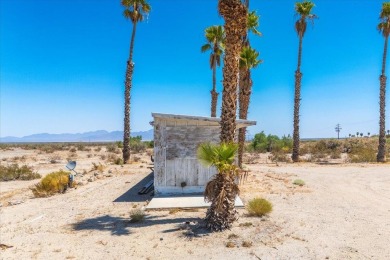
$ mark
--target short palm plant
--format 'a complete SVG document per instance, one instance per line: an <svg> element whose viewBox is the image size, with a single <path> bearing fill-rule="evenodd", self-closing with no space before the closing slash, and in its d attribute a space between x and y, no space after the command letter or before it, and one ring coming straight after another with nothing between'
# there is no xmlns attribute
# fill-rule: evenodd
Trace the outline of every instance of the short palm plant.
<svg viewBox="0 0 390 260"><path fill-rule="evenodd" d="M235 208L235 199L238 194L239 196L239 188L235 181L238 171L238 167L234 164L238 146L233 143L224 143L216 145L214 144L206 143L199 146L198 151L198 159L207 166L212 166L216 167L218 172L206 185L204 196L206 202L211 202L211 206L207 211L205 220L207 228L208 228L214 231L222 231L231 227L233 222L237 219L237 212Z"/></svg>

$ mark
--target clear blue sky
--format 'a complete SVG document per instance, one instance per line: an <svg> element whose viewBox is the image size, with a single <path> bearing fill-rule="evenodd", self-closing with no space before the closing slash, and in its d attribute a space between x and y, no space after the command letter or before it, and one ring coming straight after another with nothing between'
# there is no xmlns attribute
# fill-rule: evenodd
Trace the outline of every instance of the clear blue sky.
<svg viewBox="0 0 390 260"><path fill-rule="evenodd" d="M132 27L131 23L123 18L120 0L0 0L1 125L0 136L22 136L37 133L75 133L102 129L110 131L123 129L123 106L124 76ZM319 17L313 26L309 25L303 42L301 128L301 137L336 137L334 127L338 122L342 127L342 136L358 132L378 133L379 109L379 78L384 40L376 29L382 1L374 0L316 0L314 11ZM131 106L131 131L149 130L152 112L209 116L210 108L211 71L208 64L209 54L200 53L200 47L204 42L204 28L224 22L217 12L217 0L149 0L152 10L146 22L138 25L134 52L135 70L133 82ZM294 0L251 0L251 8L261 14L260 27L263 37L252 37L251 41L254 48L259 51L264 63L252 72L254 86L249 112L249 119L258 121L258 126L249 128L251 135L260 131L280 135L292 133L294 78L297 60L298 39L294 27ZM389 108L385 121L390 125ZM223 87L219 83L218 92Z"/></svg>

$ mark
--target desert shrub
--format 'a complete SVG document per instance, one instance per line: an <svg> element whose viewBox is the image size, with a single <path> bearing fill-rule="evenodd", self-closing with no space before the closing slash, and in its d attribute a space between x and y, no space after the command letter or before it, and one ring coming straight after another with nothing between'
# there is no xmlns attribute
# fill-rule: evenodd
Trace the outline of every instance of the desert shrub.
<svg viewBox="0 0 390 260"><path fill-rule="evenodd" d="M226 244L227 249L228 248L232 248L236 247L236 244L234 242L230 241L229 240Z"/></svg>
<svg viewBox="0 0 390 260"><path fill-rule="evenodd" d="M8 166L0 165L0 181L22 180L31 180L41 178L41 175L33 171L32 167L30 167L26 165L21 166L21 167L17 164L13 164Z"/></svg>
<svg viewBox="0 0 390 260"><path fill-rule="evenodd" d="M354 149L349 155L350 160L352 163L369 162L376 162L377 158L376 159L377 151L378 150L368 147L363 147L359 149Z"/></svg>
<svg viewBox="0 0 390 260"><path fill-rule="evenodd" d="M147 148L154 148L154 141L152 140L150 141L145 141L144 143L146 144Z"/></svg>
<svg viewBox="0 0 390 260"><path fill-rule="evenodd" d="M245 240L247 241L243 241L242 244L243 247L250 247L254 244L253 243L252 241Z"/></svg>
<svg viewBox="0 0 390 260"><path fill-rule="evenodd" d="M243 223L240 223L239 226L242 227L248 227L253 226L253 223L251 222L247 222Z"/></svg>
<svg viewBox="0 0 390 260"><path fill-rule="evenodd" d="M269 158L271 161L276 162L290 162L291 160L291 159L284 151L280 150L281 151L273 151Z"/></svg>
<svg viewBox="0 0 390 260"><path fill-rule="evenodd" d="M123 159L117 155L112 153L109 153L107 156L107 161L117 165L122 165L123 163Z"/></svg>
<svg viewBox="0 0 390 260"><path fill-rule="evenodd" d="M145 151L147 147L147 144L144 142L142 142L142 138L141 136L137 136L135 137L131 137L130 140L130 150L136 153L141 153Z"/></svg>
<svg viewBox="0 0 390 260"><path fill-rule="evenodd" d="M119 150L117 145L115 143L111 143L107 145L106 146L106 151L110 153L120 153L120 150Z"/></svg>
<svg viewBox="0 0 390 260"><path fill-rule="evenodd" d="M85 151L86 147L83 143L77 143L76 146L77 150L80 151Z"/></svg>
<svg viewBox="0 0 390 260"><path fill-rule="evenodd" d="M99 146L95 148L94 151L96 152L100 152L102 148L103 147Z"/></svg>
<svg viewBox="0 0 390 260"><path fill-rule="evenodd" d="M294 185L303 186L305 185L305 182L304 181L300 179L297 179L293 181L293 183Z"/></svg>
<svg viewBox="0 0 390 260"><path fill-rule="evenodd" d="M248 212L250 216L255 216L260 217L266 215L272 211L272 204L268 201L266 199L258 198L254 198L248 202L247 209Z"/></svg>
<svg viewBox="0 0 390 260"><path fill-rule="evenodd" d="M69 180L69 172L67 172L60 170L61 171L53 172L45 176L41 181L30 188L32 191L35 197L46 197L51 196L57 193L61 193L65 192L68 186Z"/></svg>
<svg viewBox="0 0 390 260"><path fill-rule="evenodd" d="M119 157L117 157L113 163L117 165L123 165L123 159Z"/></svg>
<svg viewBox="0 0 390 260"><path fill-rule="evenodd" d="M122 141L118 141L116 142L115 143L118 148L123 148L123 142Z"/></svg>
<svg viewBox="0 0 390 260"><path fill-rule="evenodd" d="M354 163L365 162L376 162L377 146L377 139L375 138L365 138L363 139L351 138L344 141L344 151L348 153L349 161Z"/></svg>
<svg viewBox="0 0 390 260"><path fill-rule="evenodd" d="M93 164L91 171L96 171L103 172L106 166L101 164L102 163L97 164L93 162L92 161L92 166Z"/></svg>
<svg viewBox="0 0 390 260"><path fill-rule="evenodd" d="M61 156L57 154L52 155L54 156L49 157L49 162L53 164L57 163L61 160Z"/></svg>
<svg viewBox="0 0 390 260"><path fill-rule="evenodd" d="M74 147L70 148L69 152L74 153L78 152L76 151L78 150Z"/></svg>
<svg viewBox="0 0 390 260"><path fill-rule="evenodd" d="M289 136L284 136L281 138L277 137L279 136L269 134L267 137L263 130L261 133L256 134L252 142L249 146L249 150L251 151L251 150L259 152L265 152L282 151L286 153L291 152L292 148L293 141L291 137Z"/></svg>
<svg viewBox="0 0 390 260"><path fill-rule="evenodd" d="M130 221L131 223L135 223L140 222L144 220L145 214L143 210L139 209L135 209L130 212Z"/></svg>

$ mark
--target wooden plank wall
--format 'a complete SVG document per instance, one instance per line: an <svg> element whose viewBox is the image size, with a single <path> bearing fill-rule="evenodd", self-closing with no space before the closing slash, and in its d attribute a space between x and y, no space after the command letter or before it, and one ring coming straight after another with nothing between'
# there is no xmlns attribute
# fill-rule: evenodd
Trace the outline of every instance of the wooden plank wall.
<svg viewBox="0 0 390 260"><path fill-rule="evenodd" d="M219 143L220 126L216 125L197 125L196 122L188 122L159 119L155 119L154 126L154 149L155 159L154 163L155 171L155 186L173 186L180 187L182 182L186 182L186 186L201 186L205 185L212 175L216 173L215 168L211 168L205 167L198 162L196 155L199 144L206 142Z"/></svg>

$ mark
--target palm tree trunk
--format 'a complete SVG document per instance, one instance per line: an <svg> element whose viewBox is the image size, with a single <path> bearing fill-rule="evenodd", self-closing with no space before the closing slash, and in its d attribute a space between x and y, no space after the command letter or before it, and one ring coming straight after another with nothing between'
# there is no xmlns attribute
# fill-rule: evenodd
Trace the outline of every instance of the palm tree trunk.
<svg viewBox="0 0 390 260"><path fill-rule="evenodd" d="M216 117L216 110L218 97L218 93L216 91L216 65L214 61L213 68L213 88L211 92L210 90L211 96L211 117Z"/></svg>
<svg viewBox="0 0 390 260"><path fill-rule="evenodd" d="M241 51L242 43L242 38L246 30L246 26L247 10L240 0L219 0L219 12L225 20L226 44L223 73L223 86L221 124L221 134L220 138L221 142L234 142L235 137L236 123L237 93L237 89L239 68L239 55Z"/></svg>
<svg viewBox="0 0 390 260"><path fill-rule="evenodd" d="M126 163L129 161L130 157L130 99L131 95L132 79L134 68L134 64L132 60L133 54L134 42L136 30L136 23L133 23L133 27L130 45L129 56L127 63L125 83L125 97L124 120L124 129L123 152L123 162Z"/></svg>
<svg viewBox="0 0 390 260"><path fill-rule="evenodd" d="M385 39L384 51L382 63L382 72L380 78L380 110L379 131L379 141L377 158L377 162L385 162L386 160L386 142L385 121L385 108L386 86L386 82L387 78L385 74L386 63L387 51L388 39L388 35Z"/></svg>
<svg viewBox="0 0 390 260"><path fill-rule="evenodd" d="M236 124L237 90L239 67L239 55L241 51L242 37L246 30L247 9L241 2L241 0L219 0L218 8L220 13L225 20L226 44L223 73L223 93L222 104L221 127L221 134L220 138L221 142L234 142ZM213 189L218 196L212 197L211 206L207 211L205 220L207 227L214 231L221 231L230 228L232 224L237 218L237 212L235 209L235 199L238 194L239 190L233 174L229 173L218 173L213 180L207 183L206 191L211 184Z"/></svg>
<svg viewBox="0 0 390 260"><path fill-rule="evenodd" d="M239 118L242 119L247 119L248 112L250 100L251 91L252 83L249 69L241 69L240 71L239 104ZM246 127L239 129L238 142L239 140L238 157L238 165L241 169L242 167L242 163L245 144L246 128Z"/></svg>
<svg viewBox="0 0 390 260"><path fill-rule="evenodd" d="M293 142L293 147L292 158L293 162L298 162L299 160L300 137L299 130L299 114L300 106L301 94L300 96L301 88L301 84L302 74L300 71L301 62L302 48L302 36L300 35L299 39L298 58L298 62L297 69L295 73L295 84L294 105L294 111Z"/></svg>
<svg viewBox="0 0 390 260"><path fill-rule="evenodd" d="M234 175L230 173L219 173L214 177L216 178L209 183L214 187L209 187L213 190L218 191L212 201L210 206L207 211L205 220L207 228L211 229L213 231L222 231L226 229L230 229L233 222L237 220L238 216L238 213L235 208L235 199L238 194L239 190L237 185L235 181Z"/></svg>

